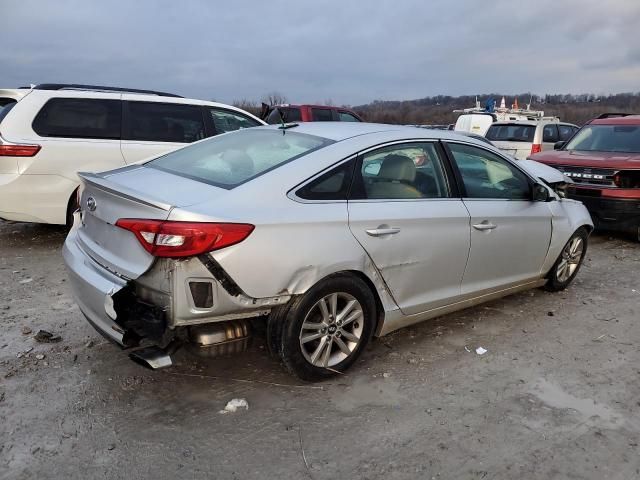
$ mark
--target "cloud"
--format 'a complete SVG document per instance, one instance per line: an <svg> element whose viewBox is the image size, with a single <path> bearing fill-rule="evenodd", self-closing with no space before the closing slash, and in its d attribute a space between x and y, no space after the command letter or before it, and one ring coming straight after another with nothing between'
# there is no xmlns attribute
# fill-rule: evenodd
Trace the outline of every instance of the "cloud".
<svg viewBox="0 0 640 480"><path fill-rule="evenodd" d="M438 94L458 94L495 91L512 92L607 92L637 90L637 73L640 62L637 27L640 22L640 3L621 0L604 0L599 2L540 0L533 2L459 0L455 2L445 0L396 2L375 0L366 3L331 0L300 2L250 0L223 4L200 0L181 2L160 1L104 2L58 1L54 9L44 2L22 0L5 9L0 38L0 87L42 82L95 83L172 91L188 96L230 102L237 99L258 99L267 92L279 91L292 101L312 102L330 99L337 103L358 104L377 99L406 99Z"/></svg>

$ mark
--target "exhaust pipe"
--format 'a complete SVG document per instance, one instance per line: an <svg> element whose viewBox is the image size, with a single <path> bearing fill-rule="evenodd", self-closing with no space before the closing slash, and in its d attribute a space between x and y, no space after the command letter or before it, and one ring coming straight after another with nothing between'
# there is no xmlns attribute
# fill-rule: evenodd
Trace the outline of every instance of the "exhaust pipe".
<svg viewBox="0 0 640 480"><path fill-rule="evenodd" d="M135 351L129 354L130 359L139 364L153 370L170 367L173 365L171 355L175 353L181 345L175 341L171 341L164 349L157 346L146 347Z"/></svg>

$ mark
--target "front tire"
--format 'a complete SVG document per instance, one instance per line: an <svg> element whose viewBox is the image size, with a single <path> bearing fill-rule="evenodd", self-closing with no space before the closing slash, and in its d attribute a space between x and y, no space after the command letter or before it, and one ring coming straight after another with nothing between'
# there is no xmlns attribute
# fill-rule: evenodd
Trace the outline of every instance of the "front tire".
<svg viewBox="0 0 640 480"><path fill-rule="evenodd" d="M322 281L303 295L293 300L286 310L285 315L275 315L273 320L281 323L281 329L274 325L273 331L279 333L279 353L287 369L302 379L308 381L317 381L347 370L359 357L373 334L376 321L376 306L374 296L367 284L355 276L344 274L335 274Z"/></svg>
<svg viewBox="0 0 640 480"><path fill-rule="evenodd" d="M548 280L544 288L549 291L561 291L568 287L578 273L587 252L588 234L587 230L583 226L573 234L563 249L557 260L547 276Z"/></svg>

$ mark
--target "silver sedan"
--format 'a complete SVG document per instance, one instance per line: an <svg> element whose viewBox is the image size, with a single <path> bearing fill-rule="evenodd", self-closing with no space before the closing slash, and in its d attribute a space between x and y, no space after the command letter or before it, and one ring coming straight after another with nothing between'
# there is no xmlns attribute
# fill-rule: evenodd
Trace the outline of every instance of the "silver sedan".
<svg viewBox="0 0 640 480"><path fill-rule="evenodd" d="M386 125L326 122L252 128L204 140L158 158L100 174L82 173L80 208L63 250L76 300L88 321L101 333L123 347L132 348L131 358L153 368L170 366L172 353L182 346L199 355L212 356L239 352L246 348L253 330L265 331L269 347L291 372L306 380L317 380L343 371L353 364L373 335L382 336L396 329L522 290L543 286L552 292L566 288L575 277L584 258L593 221L581 203L563 198L551 188L561 173L533 162L516 162L485 143L449 132Z"/></svg>

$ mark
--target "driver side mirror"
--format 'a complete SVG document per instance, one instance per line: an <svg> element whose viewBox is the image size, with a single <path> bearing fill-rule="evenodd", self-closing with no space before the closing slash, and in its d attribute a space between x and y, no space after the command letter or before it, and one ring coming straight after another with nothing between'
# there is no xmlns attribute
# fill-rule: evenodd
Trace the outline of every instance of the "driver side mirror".
<svg viewBox="0 0 640 480"><path fill-rule="evenodd" d="M554 150L561 150L564 146L566 143L566 141L558 141L554 143Z"/></svg>
<svg viewBox="0 0 640 480"><path fill-rule="evenodd" d="M533 187L532 200L540 202L548 202L554 199L550 194L548 189L542 184L536 183Z"/></svg>

